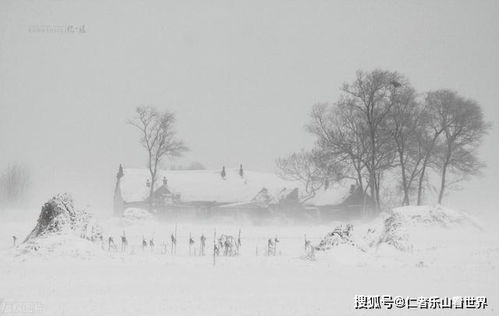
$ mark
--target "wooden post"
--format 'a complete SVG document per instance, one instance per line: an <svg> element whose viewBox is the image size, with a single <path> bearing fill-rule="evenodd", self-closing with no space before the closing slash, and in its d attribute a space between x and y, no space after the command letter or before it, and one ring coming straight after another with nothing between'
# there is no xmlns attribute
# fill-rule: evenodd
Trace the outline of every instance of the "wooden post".
<svg viewBox="0 0 499 316"><path fill-rule="evenodd" d="M279 241L277 237L277 235L274 239L274 248L273 252L274 251L273 255L276 256L277 252L277 245Z"/></svg>
<svg viewBox="0 0 499 316"><path fill-rule="evenodd" d="M215 252L216 248L216 227L214 231L213 249L213 266L215 266L216 262L216 250Z"/></svg>
<svg viewBox="0 0 499 316"><path fill-rule="evenodd" d="M237 242L237 255L241 254L240 253L241 239L241 229L239 229L238 237Z"/></svg>
<svg viewBox="0 0 499 316"><path fill-rule="evenodd" d="M175 249L175 254L176 256L177 242L178 242L177 237L177 224L175 224L175 235L174 233L175 241L175 245L174 249L175 247L174 251Z"/></svg>
<svg viewBox="0 0 499 316"><path fill-rule="evenodd" d="M241 244L241 229L239 229L238 240L239 247Z"/></svg>
<svg viewBox="0 0 499 316"><path fill-rule="evenodd" d="M173 235L172 233L170 237L171 241L171 249L170 254L173 255L173 248L174 246Z"/></svg>
<svg viewBox="0 0 499 316"><path fill-rule="evenodd" d="M127 241L126 234L125 230L123 230L123 234L121 238L121 251L124 252L126 251Z"/></svg>

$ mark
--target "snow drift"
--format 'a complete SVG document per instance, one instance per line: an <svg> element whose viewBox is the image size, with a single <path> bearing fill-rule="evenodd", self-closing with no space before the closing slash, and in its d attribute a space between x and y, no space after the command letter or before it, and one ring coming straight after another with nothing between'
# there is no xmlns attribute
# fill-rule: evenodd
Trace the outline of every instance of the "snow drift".
<svg viewBox="0 0 499 316"><path fill-rule="evenodd" d="M35 227L18 249L18 256L34 255L41 256L53 254L76 256L85 256L99 252L100 248L93 241L101 241L101 231L95 220L89 213L84 210L76 209L73 204L73 200L69 194L58 194L45 203L42 208Z"/></svg>
<svg viewBox="0 0 499 316"><path fill-rule="evenodd" d="M392 246L401 251L411 251L415 249L431 247L437 241L444 239L454 233L462 234L466 229L477 230L482 228L470 216L463 212L447 208L438 205L436 206L408 206L393 209L385 220L378 240L372 246L380 246L384 244Z"/></svg>
<svg viewBox="0 0 499 316"><path fill-rule="evenodd" d="M370 260L370 255L366 250L362 237L363 231L361 226L354 230L354 226L350 223L345 225L338 225L322 239L318 245L310 249L309 252L305 258L314 260L319 257L323 262L334 263L344 265L365 266Z"/></svg>
<svg viewBox="0 0 499 316"><path fill-rule="evenodd" d="M72 232L80 233L82 237L86 237L91 217L86 211L74 209L73 200L68 193L56 195L47 202L43 206L35 227L25 240L25 242L39 237L55 233Z"/></svg>
<svg viewBox="0 0 499 316"><path fill-rule="evenodd" d="M323 238L314 250L324 251L347 247L364 252L390 248L405 252L410 252L417 249L432 248L438 247L443 242L456 234L476 233L482 227L466 213L438 205L436 206L409 206L396 208L387 213L383 213L374 221L368 224L361 224L355 227L350 224L337 226Z"/></svg>
<svg viewBox="0 0 499 316"><path fill-rule="evenodd" d="M341 245L347 245L356 246L356 242L353 239L352 233L353 229L353 225L348 224L346 225L341 225L336 227L333 231L329 233L322 239L317 247L314 248L317 250L328 250L334 247Z"/></svg>

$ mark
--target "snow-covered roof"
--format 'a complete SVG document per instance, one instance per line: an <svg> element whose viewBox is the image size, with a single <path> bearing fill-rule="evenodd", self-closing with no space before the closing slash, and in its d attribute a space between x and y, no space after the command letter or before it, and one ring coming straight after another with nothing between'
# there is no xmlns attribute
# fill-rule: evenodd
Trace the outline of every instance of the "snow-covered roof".
<svg viewBox="0 0 499 316"><path fill-rule="evenodd" d="M355 184L355 181L346 179L338 183L334 183L326 190L322 189L317 191L314 197L306 201L307 205L321 206L332 205L336 205L342 203L350 194L350 187Z"/></svg>
<svg viewBox="0 0 499 316"><path fill-rule="evenodd" d="M181 200L185 202L200 201L216 201L220 203L233 203L251 201L263 188L267 189L270 195L275 196L281 191L286 188L296 188L300 186L298 182L281 179L277 175L273 173L250 171L244 171L244 176L240 177L239 172L239 168L230 169L226 167L226 175L225 180L221 178L219 170L160 170L154 187L161 187L163 177L167 177L167 181L168 188L171 192L180 194ZM149 189L146 185L147 179L150 179L149 171L145 169L125 168L123 177L121 178L120 187L123 199L127 202L142 201L148 197Z"/></svg>
<svg viewBox="0 0 499 316"><path fill-rule="evenodd" d="M238 168L226 168L226 175L225 180L221 178L220 170L159 170L155 185L156 189L162 186L163 177L166 177L169 191L180 194L181 201L186 202L205 201L203 202L235 203L248 204L265 188L275 203L298 187L300 195L303 191L302 185L297 181L285 180L271 172L244 171L244 176L240 177ZM149 189L145 184L150 177L148 169L126 168L120 182L121 193L124 201L130 202L145 201L149 194ZM314 197L306 201L306 204L318 206L340 204L349 196L350 186L354 181L346 180L339 183L334 183L326 190L319 190Z"/></svg>

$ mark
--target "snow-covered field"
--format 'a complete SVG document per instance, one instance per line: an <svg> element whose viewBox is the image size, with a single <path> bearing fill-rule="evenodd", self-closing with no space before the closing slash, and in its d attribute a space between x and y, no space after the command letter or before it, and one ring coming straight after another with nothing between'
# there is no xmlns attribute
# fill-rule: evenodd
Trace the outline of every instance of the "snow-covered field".
<svg viewBox="0 0 499 316"><path fill-rule="evenodd" d="M170 235L175 229L175 223L110 219L101 221L104 236L112 235L119 246L121 233L125 231L129 241L129 248L126 252L102 250L98 242L94 244L74 237L57 236L40 244L45 248L35 252L22 252L12 246L12 234L23 239L35 225L35 219L31 222L1 222L0 228L0 315L296 315L398 315L408 313L463 315L498 314L497 302L499 298L499 233L487 229L481 230L471 226L404 230L407 241L415 247L412 251L400 251L389 245L369 246L371 240L365 238L367 229L374 227L373 240L383 233L381 219L366 223L354 223L353 240L358 241L358 247L341 245L325 252L316 251L314 260L304 258L304 234L315 245L339 223L324 225L294 225L280 226L273 224L254 226L239 224L177 224L177 255L170 254ZM487 296L489 306L484 310L410 310L404 309L354 310L354 295L433 296ZM240 228L242 243L240 255L235 257L217 257L215 266L211 255L215 228L217 233L237 235ZM190 253L198 252L200 234L207 236L207 256L189 255L188 239L191 233L195 241ZM276 256L266 256L267 239L278 236L279 240ZM148 240L154 236L155 249L142 249L142 237Z"/></svg>

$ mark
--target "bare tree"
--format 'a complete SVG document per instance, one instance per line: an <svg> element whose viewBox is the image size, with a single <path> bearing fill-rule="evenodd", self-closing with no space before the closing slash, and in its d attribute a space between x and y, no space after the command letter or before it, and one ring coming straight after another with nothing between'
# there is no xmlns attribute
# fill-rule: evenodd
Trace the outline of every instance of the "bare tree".
<svg viewBox="0 0 499 316"><path fill-rule="evenodd" d="M416 92L405 77L395 72L376 70L371 72L357 72L356 79L342 88L343 93L333 106L325 103L314 105L307 130L316 136L316 146L314 150L319 158L317 167L333 166L342 171L343 177L356 179L359 185L365 192L369 191L377 209L381 207L380 189L383 176L388 170L399 170L400 187L403 194L402 205L408 205L411 201L411 195L417 189L417 204L421 205L423 197L423 187L428 185L430 171L437 171L441 177L439 199L440 203L449 183L448 172L460 180L477 173L483 165L477 160L476 151L483 136L487 132L489 125L483 121L483 115L479 106L473 101L457 96L454 92L443 90L428 93L423 102L419 102Z"/></svg>
<svg viewBox="0 0 499 316"><path fill-rule="evenodd" d="M403 195L402 205L410 205L410 194L415 186L415 181L422 171L422 167L426 153L425 149L427 130L427 116L423 106L417 102L415 90L406 83L405 85L400 87L394 97L394 105L389 113L388 118L389 122L388 126L392 136L396 153L401 178L400 185Z"/></svg>
<svg viewBox="0 0 499 316"><path fill-rule="evenodd" d="M320 163L319 158L312 153L303 150L292 154L285 158L281 158L277 159L276 163L278 175L287 180L298 181L304 185L306 194L302 199L303 202L315 196L317 191L324 187L331 179L336 179L337 176L333 170L325 168L319 165Z"/></svg>
<svg viewBox="0 0 499 316"><path fill-rule="evenodd" d="M417 204L421 205L423 197L423 188L428 185L430 171L438 172L441 178L438 202L442 201L445 191L449 184L449 173L454 177L454 183L477 173L484 166L477 158L476 151L491 124L485 123L481 109L475 101L462 98L452 91L443 90L427 93L423 103L419 101L415 90L405 77L395 72L376 70L370 72L357 72L356 79L351 83L344 84L340 98L335 104L320 103L313 106L310 122L306 126L307 130L316 137L316 141L312 160L303 152L278 161L278 165L285 174L305 183L313 189L321 186L325 174L335 173L337 177L355 179L364 193L369 191L377 209L381 209L381 182L387 171L398 170L400 178L400 188L403 193L402 204L408 206L411 202L411 195L417 190Z"/></svg>
<svg viewBox="0 0 499 316"><path fill-rule="evenodd" d="M438 100L433 93L427 93L425 99L422 111L419 125L420 127L417 140L419 155L422 156L421 165L421 169L418 176L417 201L417 205L421 205L423 201L423 189L425 185L425 180L428 173L428 169L433 169L437 168L435 160L436 152L441 146L438 145L441 137L441 135L449 122L444 122L439 119L438 108L437 104Z"/></svg>
<svg viewBox="0 0 499 316"><path fill-rule="evenodd" d="M141 145L146 149L148 156L148 160L147 165L150 173L151 181L149 197L150 206L153 207L153 196L158 168L163 158L172 158L180 155L188 149L181 140L177 139L175 128L176 119L174 114L167 111L161 113L153 107L149 106L142 106L136 108L136 116L128 122L140 131L141 136L140 141Z"/></svg>
<svg viewBox="0 0 499 316"><path fill-rule="evenodd" d="M333 166L337 173L341 173L342 177L354 179L363 191L368 187L365 184L365 162L367 155L365 140L365 135L366 131L353 108L345 105L341 103L331 106L324 103L314 105L311 114L311 121L306 127L309 132L316 136L316 151L323 165Z"/></svg>
<svg viewBox="0 0 499 316"><path fill-rule="evenodd" d="M351 84L346 83L343 87L344 96L341 102L346 106L353 107L358 114L359 124L365 129L367 141L365 143L368 155L368 159L363 162L369 174L369 184L371 196L373 199L378 210L381 208L381 201L380 192L382 176L386 170L394 167L395 152L393 149L393 142L389 131L387 118L394 105L397 89L401 86L405 85L405 79L397 73L379 70L366 73L358 71L355 79Z"/></svg>
<svg viewBox="0 0 499 316"><path fill-rule="evenodd" d="M0 177L0 199L3 204L14 204L20 202L25 196L29 187L30 183L30 179L29 170L24 166L18 163L13 163L8 166L5 170Z"/></svg>
<svg viewBox="0 0 499 316"><path fill-rule="evenodd" d="M491 125L484 121L482 109L474 100L463 98L453 91L445 90L440 90L428 93L428 101L434 108L437 120L442 130L442 139L440 143L440 149L437 153L437 165L440 172L440 186L438 198L438 203L442 202L447 185L449 181L448 176L449 171L460 178L476 174L484 165L479 161L476 151L482 140Z"/></svg>

